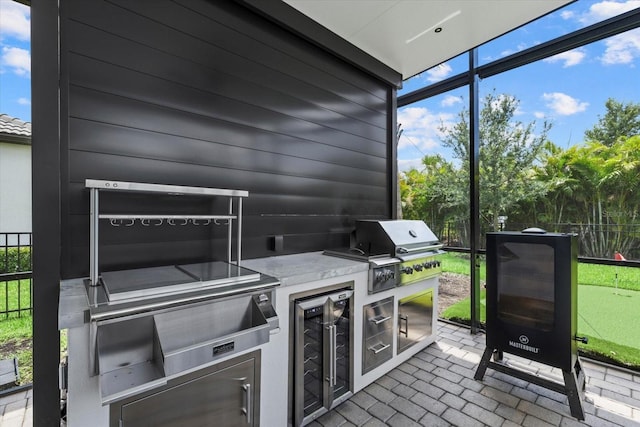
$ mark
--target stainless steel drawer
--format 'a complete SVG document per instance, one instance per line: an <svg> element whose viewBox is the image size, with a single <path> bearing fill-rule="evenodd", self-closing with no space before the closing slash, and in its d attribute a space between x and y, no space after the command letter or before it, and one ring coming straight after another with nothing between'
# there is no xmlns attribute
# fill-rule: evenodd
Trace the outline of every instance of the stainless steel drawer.
<svg viewBox="0 0 640 427"><path fill-rule="evenodd" d="M363 340L362 367L363 374L392 358L393 354L393 324L394 298L391 297L363 306Z"/></svg>
<svg viewBox="0 0 640 427"><path fill-rule="evenodd" d="M393 329L389 329L366 340L365 339L363 350L363 374L374 368L391 359L393 354L393 350L392 346L393 340Z"/></svg>
<svg viewBox="0 0 640 427"><path fill-rule="evenodd" d="M363 334L365 340L386 330L393 328L393 297L392 297L363 306Z"/></svg>

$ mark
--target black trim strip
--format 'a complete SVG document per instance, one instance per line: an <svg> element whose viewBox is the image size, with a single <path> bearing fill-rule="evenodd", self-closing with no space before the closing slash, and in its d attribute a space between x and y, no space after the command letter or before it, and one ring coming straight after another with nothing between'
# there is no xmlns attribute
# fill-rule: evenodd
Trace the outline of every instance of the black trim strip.
<svg viewBox="0 0 640 427"><path fill-rule="evenodd" d="M234 0L238 3L250 9L300 37L324 49L348 63L377 78L398 88L402 87L402 75L388 66L350 43L284 2L278 1L250 0Z"/></svg>

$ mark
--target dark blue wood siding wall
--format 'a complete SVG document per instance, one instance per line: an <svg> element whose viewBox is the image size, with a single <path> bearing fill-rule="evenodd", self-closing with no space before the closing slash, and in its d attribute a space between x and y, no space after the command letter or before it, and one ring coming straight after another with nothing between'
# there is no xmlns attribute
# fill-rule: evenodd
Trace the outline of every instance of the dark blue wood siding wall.
<svg viewBox="0 0 640 427"><path fill-rule="evenodd" d="M304 252L348 244L348 233L355 218L387 218L391 216L389 168L393 88L233 2L194 0L131 1L127 0L95 1L61 1L62 213L63 278L88 275L89 192L83 187L86 178L242 189L251 194L244 204L243 258L273 255L270 246L273 235L284 235L284 253ZM101 266L102 270L224 257L225 229L211 226L110 227L108 222L101 226ZM226 204L185 197L110 196L103 198L102 209L112 212L202 213L226 208Z"/></svg>

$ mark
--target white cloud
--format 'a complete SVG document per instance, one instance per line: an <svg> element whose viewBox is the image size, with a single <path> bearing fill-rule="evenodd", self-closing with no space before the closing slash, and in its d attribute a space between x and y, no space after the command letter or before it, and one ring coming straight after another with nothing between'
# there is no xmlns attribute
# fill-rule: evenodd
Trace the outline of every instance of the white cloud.
<svg viewBox="0 0 640 427"><path fill-rule="evenodd" d="M5 47L2 48L2 55L0 58L0 64L11 68L15 74L25 76L30 76L30 54L28 50L15 47Z"/></svg>
<svg viewBox="0 0 640 427"><path fill-rule="evenodd" d="M441 106L446 107L450 107L463 102L462 98L458 96L448 95L441 101Z"/></svg>
<svg viewBox="0 0 640 427"><path fill-rule="evenodd" d="M640 57L640 30L637 29L606 39L605 44L606 48L604 53L600 58L601 62L606 65L621 64L628 64L634 61L634 59Z"/></svg>
<svg viewBox="0 0 640 427"><path fill-rule="evenodd" d="M0 0L0 40L5 37L14 37L20 40L27 41L30 39L30 9L29 7L11 0Z"/></svg>
<svg viewBox="0 0 640 427"><path fill-rule="evenodd" d="M436 114L423 107L406 107L398 111L398 116L397 121L402 125L403 133L398 143L398 150L413 148L418 150L425 155L427 151L431 151L440 146L440 133L438 129L442 124L446 125L453 122L454 114Z"/></svg>
<svg viewBox="0 0 640 427"><path fill-rule="evenodd" d="M426 71L427 77L428 82L435 82L443 80L447 77L452 73L452 69L450 65L446 63L442 63Z"/></svg>
<svg viewBox="0 0 640 427"><path fill-rule="evenodd" d="M542 98L547 101L546 105L557 114L566 116L576 114L585 111L589 104L586 102L581 102L577 99L563 93L557 92L551 93L543 93Z"/></svg>
<svg viewBox="0 0 640 427"><path fill-rule="evenodd" d="M588 11L579 18L580 22L587 24L601 21L621 14L640 7L640 0L630 0L625 2L611 1L604 1L591 5Z"/></svg>
<svg viewBox="0 0 640 427"><path fill-rule="evenodd" d="M567 51L553 56L545 59L542 61L549 63L563 62L562 68L566 68L580 64L586 56L585 50L581 49L575 49L573 50Z"/></svg>
<svg viewBox="0 0 640 427"><path fill-rule="evenodd" d="M421 158L416 158L412 159L398 159L398 171L400 172L404 172L409 170L413 168L420 170L423 167Z"/></svg>
<svg viewBox="0 0 640 427"><path fill-rule="evenodd" d="M27 106L31 105L31 103L30 99L22 97L17 100L17 104Z"/></svg>
<svg viewBox="0 0 640 427"><path fill-rule="evenodd" d="M535 111L533 114L535 118L540 119L544 119L546 116L544 112L539 111Z"/></svg>
<svg viewBox="0 0 640 427"><path fill-rule="evenodd" d="M570 11L566 10L568 11L562 11L560 14L561 18L567 20L572 18L575 16L575 12L574 11Z"/></svg>

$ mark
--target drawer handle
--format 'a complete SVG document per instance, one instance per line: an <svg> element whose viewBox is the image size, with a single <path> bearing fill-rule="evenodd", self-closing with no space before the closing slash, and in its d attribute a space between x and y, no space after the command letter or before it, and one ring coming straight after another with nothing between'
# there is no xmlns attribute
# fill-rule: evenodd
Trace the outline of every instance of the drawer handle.
<svg viewBox="0 0 640 427"><path fill-rule="evenodd" d="M371 351L375 354L377 354L385 350L391 346L391 344L388 344L384 345L383 343L379 343L375 345L368 348Z"/></svg>
<svg viewBox="0 0 640 427"><path fill-rule="evenodd" d="M373 318L370 318L370 321L374 323L376 325L378 325L386 321L391 319L391 316L384 317L380 316L377 316Z"/></svg>

